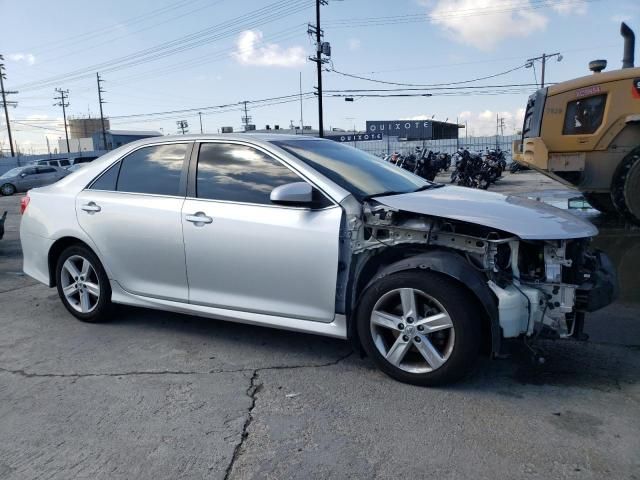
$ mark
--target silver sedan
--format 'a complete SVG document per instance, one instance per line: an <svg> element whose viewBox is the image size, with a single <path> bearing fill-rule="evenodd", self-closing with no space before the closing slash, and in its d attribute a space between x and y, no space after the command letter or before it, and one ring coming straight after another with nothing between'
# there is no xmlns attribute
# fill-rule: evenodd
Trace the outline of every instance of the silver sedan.
<svg viewBox="0 0 640 480"><path fill-rule="evenodd" d="M48 185L57 181L69 174L65 169L59 167L44 165L46 166L33 165L31 166L17 167L8 171L0 176L0 194L7 196L15 193L26 192L32 188L44 186Z"/></svg>
<svg viewBox="0 0 640 480"><path fill-rule="evenodd" d="M432 183L357 149L333 141L301 136L269 135L193 136L153 138L132 143L113 151L49 187L33 189L24 199L21 235L25 273L57 290L64 305L73 316L90 323L110 319L112 302L350 339L354 348L369 355L383 371L399 380L420 385L442 384L459 378L471 370L479 353L498 355L504 338L537 338L541 331L553 331L559 337L581 336L584 314L610 303L616 294L615 275L603 253L588 251L588 240L598 232L593 225L556 208L519 198Z"/></svg>

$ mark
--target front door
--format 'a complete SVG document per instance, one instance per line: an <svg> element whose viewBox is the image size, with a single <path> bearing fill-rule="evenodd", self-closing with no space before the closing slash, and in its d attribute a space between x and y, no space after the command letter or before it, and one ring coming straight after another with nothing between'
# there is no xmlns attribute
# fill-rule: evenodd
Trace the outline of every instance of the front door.
<svg viewBox="0 0 640 480"><path fill-rule="evenodd" d="M274 205L269 200L270 191L279 185L302 181L300 177L278 160L256 148L240 143L201 143L196 171L192 198L186 198L182 213L190 302L215 307L328 322L334 319L339 233L342 210L320 193L317 208L299 208Z"/></svg>
<svg viewBox="0 0 640 480"><path fill-rule="evenodd" d="M186 174L183 170L185 159L192 145L186 143L174 143L143 147L127 155L104 173L76 198L76 209L79 223L96 245L112 276L126 291L145 296L187 302L188 298L184 248L182 235L181 212L184 201L184 188L186 184Z"/></svg>

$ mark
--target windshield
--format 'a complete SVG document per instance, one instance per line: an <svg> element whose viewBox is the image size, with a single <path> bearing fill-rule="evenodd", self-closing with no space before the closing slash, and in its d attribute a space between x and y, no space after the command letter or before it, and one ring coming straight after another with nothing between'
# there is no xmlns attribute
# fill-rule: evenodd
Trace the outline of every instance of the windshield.
<svg viewBox="0 0 640 480"><path fill-rule="evenodd" d="M271 142L298 158L341 187L353 194L361 202L364 198L381 194L402 193L412 192L432 184L431 183L407 171L397 167L361 150L336 142L328 140L279 140Z"/></svg>
<svg viewBox="0 0 640 480"><path fill-rule="evenodd" d="M1 175L0 178L9 178L14 177L19 175L23 169L23 167L18 167L10 170Z"/></svg>

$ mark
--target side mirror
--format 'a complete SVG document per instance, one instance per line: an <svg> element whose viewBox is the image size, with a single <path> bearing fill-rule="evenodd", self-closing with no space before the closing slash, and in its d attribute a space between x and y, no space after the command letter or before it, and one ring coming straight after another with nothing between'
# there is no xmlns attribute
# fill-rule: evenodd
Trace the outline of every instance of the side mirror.
<svg viewBox="0 0 640 480"><path fill-rule="evenodd" d="M284 205L295 205L299 206L310 205L313 200L313 187L309 184L305 182L295 182L275 187L269 196L272 203Z"/></svg>
<svg viewBox="0 0 640 480"><path fill-rule="evenodd" d="M25 178L27 175L26 173L21 173L20 176L21 178Z"/></svg>

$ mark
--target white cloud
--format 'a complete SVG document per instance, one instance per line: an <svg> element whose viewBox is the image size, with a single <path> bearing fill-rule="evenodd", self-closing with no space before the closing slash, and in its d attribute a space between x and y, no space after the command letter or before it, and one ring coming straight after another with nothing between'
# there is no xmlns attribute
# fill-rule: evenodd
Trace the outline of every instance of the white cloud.
<svg viewBox="0 0 640 480"><path fill-rule="evenodd" d="M526 9L529 1L510 0L506 2L502 0L439 0L429 13L431 23L440 26L458 41L486 51L493 49L498 44L508 38L515 37L525 37L536 31L545 29L549 19L540 13ZM493 12L480 15L470 15L463 12L478 12L483 10Z"/></svg>
<svg viewBox="0 0 640 480"><path fill-rule="evenodd" d="M467 110L459 113L458 118L460 123L467 122L469 130L469 136L491 136L496 134L496 115L504 119L504 134L509 135L520 129L521 129L524 118L524 108L519 108L514 111L504 111L496 112L488 109L480 112L475 113Z"/></svg>
<svg viewBox="0 0 640 480"><path fill-rule="evenodd" d="M586 14L587 10L587 4L582 2L572 3L557 3L552 0L547 1L551 8L555 11L563 15L572 15L576 14L578 15L582 15Z"/></svg>
<svg viewBox="0 0 640 480"><path fill-rule="evenodd" d="M29 65L33 65L36 61L36 59L34 55L30 53L13 53L7 55L7 58L12 61L19 62L25 62Z"/></svg>
<svg viewBox="0 0 640 480"><path fill-rule="evenodd" d="M360 49L361 45L361 40L357 38L350 38L348 41L348 46L349 50L354 51L356 51Z"/></svg>
<svg viewBox="0 0 640 480"><path fill-rule="evenodd" d="M232 54L239 63L246 65L291 67L303 65L306 59L305 50L299 46L284 48L277 44L273 44L269 43L259 46L262 41L263 35L261 31L257 30L246 30L241 33L236 44L236 51Z"/></svg>

